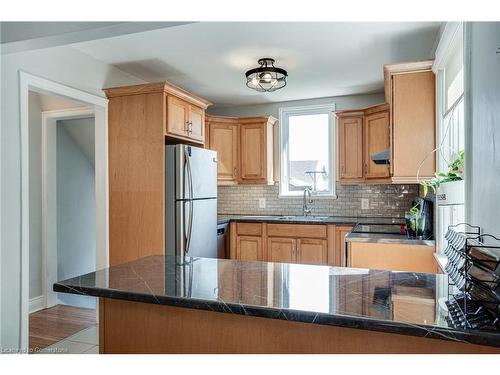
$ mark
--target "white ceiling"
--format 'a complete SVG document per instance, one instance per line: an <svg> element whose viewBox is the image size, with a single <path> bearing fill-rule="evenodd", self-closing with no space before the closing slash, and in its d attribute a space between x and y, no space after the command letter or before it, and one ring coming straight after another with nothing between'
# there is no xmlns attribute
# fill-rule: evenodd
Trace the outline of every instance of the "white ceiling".
<svg viewBox="0 0 500 375"><path fill-rule="evenodd" d="M383 64L427 59L431 58L439 27L439 22L377 23L292 23L286 22L252 23L202 22L74 44L74 48L149 82L167 80L195 93L218 105L263 103L375 92L383 90ZM246 87L244 75L245 71L256 66L259 57L273 57L276 61L276 65L287 70L289 74L287 87L272 93L257 93Z"/></svg>

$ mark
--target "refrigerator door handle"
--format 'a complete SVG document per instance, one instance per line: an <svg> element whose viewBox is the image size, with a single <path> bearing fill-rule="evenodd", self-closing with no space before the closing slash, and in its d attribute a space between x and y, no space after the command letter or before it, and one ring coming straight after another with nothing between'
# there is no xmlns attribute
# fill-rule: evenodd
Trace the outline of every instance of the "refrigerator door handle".
<svg viewBox="0 0 500 375"><path fill-rule="evenodd" d="M193 202L191 201L189 207L189 216L186 243L184 255L186 256L189 250L191 242L192 235L193 215ZM189 155L187 147L184 149L185 154L185 158L189 181L189 191L190 197L189 195L190 200L194 199L193 198L193 187L192 172Z"/></svg>

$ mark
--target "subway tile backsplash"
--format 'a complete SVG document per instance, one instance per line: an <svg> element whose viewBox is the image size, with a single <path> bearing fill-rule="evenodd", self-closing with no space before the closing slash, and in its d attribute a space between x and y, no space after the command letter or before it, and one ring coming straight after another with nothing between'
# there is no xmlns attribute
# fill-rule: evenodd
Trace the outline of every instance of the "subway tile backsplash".
<svg viewBox="0 0 500 375"><path fill-rule="evenodd" d="M419 194L419 185L340 185L336 186L337 199L325 198L313 198L312 215L347 216L359 216L403 217L406 210L411 207L411 203ZM218 214L270 215L302 215L303 196L290 198L279 198L279 186L257 185L239 185L235 186L218 186ZM369 209L361 209L361 198L369 198ZM259 208L259 198L266 198L266 208Z"/></svg>

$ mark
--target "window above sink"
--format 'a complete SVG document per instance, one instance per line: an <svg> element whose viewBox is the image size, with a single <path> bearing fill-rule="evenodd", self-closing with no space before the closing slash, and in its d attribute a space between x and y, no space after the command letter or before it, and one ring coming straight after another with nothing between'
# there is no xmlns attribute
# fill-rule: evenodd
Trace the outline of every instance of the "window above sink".
<svg viewBox="0 0 500 375"><path fill-rule="evenodd" d="M280 197L294 197L303 195L304 189L309 188L314 196L335 197L334 170L334 125L333 112L335 108L335 104L323 104L325 105L280 108L280 156L281 164Z"/></svg>

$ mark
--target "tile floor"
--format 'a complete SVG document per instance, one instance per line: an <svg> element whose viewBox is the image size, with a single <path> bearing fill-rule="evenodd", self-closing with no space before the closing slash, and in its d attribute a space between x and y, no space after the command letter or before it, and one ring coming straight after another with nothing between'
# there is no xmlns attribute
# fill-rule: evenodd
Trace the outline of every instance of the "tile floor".
<svg viewBox="0 0 500 375"><path fill-rule="evenodd" d="M62 340L41 350L40 353L51 354L99 354L98 335L98 325L94 325Z"/></svg>

